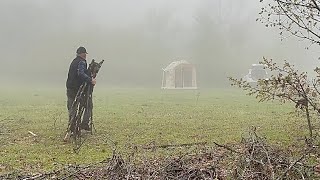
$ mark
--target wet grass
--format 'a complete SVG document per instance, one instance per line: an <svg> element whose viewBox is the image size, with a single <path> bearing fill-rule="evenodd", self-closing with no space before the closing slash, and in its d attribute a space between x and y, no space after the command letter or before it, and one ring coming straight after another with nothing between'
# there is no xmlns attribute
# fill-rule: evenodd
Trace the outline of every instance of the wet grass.
<svg viewBox="0 0 320 180"><path fill-rule="evenodd" d="M110 156L112 152L110 144L111 140L117 144L118 148L125 149L129 144L142 145L153 143L161 144L203 142L231 143L240 141L242 135L247 132L250 127L256 126L260 134L267 137L269 141L286 147L296 144L298 137L308 133L303 130L305 126L305 120L289 113L294 110L289 106L271 102L259 104L255 98L246 96L242 91L235 89L208 89L196 91L163 91L156 89L110 89L97 87L94 93L94 119L96 131L93 135L89 135L79 154L75 154L72 149L73 145L62 141L67 124L66 98L64 89L29 89L19 90L5 89L1 90L0 107L0 174L19 170L33 172L43 171L58 168L66 164L74 164L98 162ZM33 137L28 131L35 133L38 137Z"/></svg>

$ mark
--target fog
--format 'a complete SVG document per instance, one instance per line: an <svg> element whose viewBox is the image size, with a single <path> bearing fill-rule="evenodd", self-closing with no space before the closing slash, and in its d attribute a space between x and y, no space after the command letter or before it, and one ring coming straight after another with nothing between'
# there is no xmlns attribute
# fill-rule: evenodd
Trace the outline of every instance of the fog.
<svg viewBox="0 0 320 180"><path fill-rule="evenodd" d="M259 1L247 0L138 0L93 0L89 1L81 0L54 0L0 0L0 47L1 55L0 78L3 84L12 85L65 87L65 82L69 65L74 57L77 47L86 46L88 53L88 59L106 60L98 76L98 84L102 86L119 87L161 87L162 68L166 67L170 62L183 59L197 65L198 81L199 87L226 87L230 83L226 80L228 76L240 77L246 74L251 64L260 62L263 56L281 61L286 59L295 64L303 70L310 70L318 64L319 53L316 46L306 50L309 44L298 40L292 37L281 41L277 29L267 28L255 20L262 5Z"/></svg>

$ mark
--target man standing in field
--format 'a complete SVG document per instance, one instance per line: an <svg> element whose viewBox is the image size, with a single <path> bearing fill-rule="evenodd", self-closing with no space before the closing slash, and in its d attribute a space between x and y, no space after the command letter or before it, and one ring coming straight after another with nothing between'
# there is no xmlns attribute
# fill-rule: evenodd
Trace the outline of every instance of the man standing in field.
<svg viewBox="0 0 320 180"><path fill-rule="evenodd" d="M92 78L90 74L87 69L86 55L88 54L85 48L83 47L79 47L76 52L77 56L76 57L71 63L69 68L68 77L66 82L67 94L67 106L69 114L69 120L70 122L71 114L71 108L73 101L74 101L78 91L83 82L91 83L91 84L95 85L96 83L96 79ZM87 111L84 112L83 120L81 124L81 129L88 130L90 130L89 123L90 113Z"/></svg>

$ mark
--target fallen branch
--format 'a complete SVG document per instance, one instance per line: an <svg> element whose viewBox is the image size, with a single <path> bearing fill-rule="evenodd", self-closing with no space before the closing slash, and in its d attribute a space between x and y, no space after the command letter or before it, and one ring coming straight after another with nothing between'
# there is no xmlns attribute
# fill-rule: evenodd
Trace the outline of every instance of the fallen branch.
<svg viewBox="0 0 320 180"><path fill-rule="evenodd" d="M239 152L235 150L234 150L231 148L225 145L221 145L215 142L213 142L216 146L221 147L230 151L234 153L242 154L240 153L242 152Z"/></svg>
<svg viewBox="0 0 320 180"><path fill-rule="evenodd" d="M194 146L205 145L208 143L206 142L199 142L197 143L192 143L178 144L174 144L158 145L152 145L141 147L144 149L153 149L164 148L162 149L173 147L183 147Z"/></svg>
<svg viewBox="0 0 320 180"><path fill-rule="evenodd" d="M38 136L34 133L30 131L28 131L28 133L35 137L36 137Z"/></svg>
<svg viewBox="0 0 320 180"><path fill-rule="evenodd" d="M287 174L295 165L306 157L306 155L310 153L311 151L312 150L308 150L306 153L301 156L301 157L291 164L290 165L287 169L282 175L282 176L277 179L280 180L284 178Z"/></svg>

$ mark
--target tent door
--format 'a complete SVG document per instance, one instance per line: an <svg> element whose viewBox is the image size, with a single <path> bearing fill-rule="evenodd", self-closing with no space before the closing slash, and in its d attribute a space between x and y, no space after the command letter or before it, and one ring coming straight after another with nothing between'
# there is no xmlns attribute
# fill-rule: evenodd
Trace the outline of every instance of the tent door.
<svg viewBox="0 0 320 180"><path fill-rule="evenodd" d="M190 67L185 67L183 70L183 87L192 87L192 78L193 80L192 75L192 68Z"/></svg>

